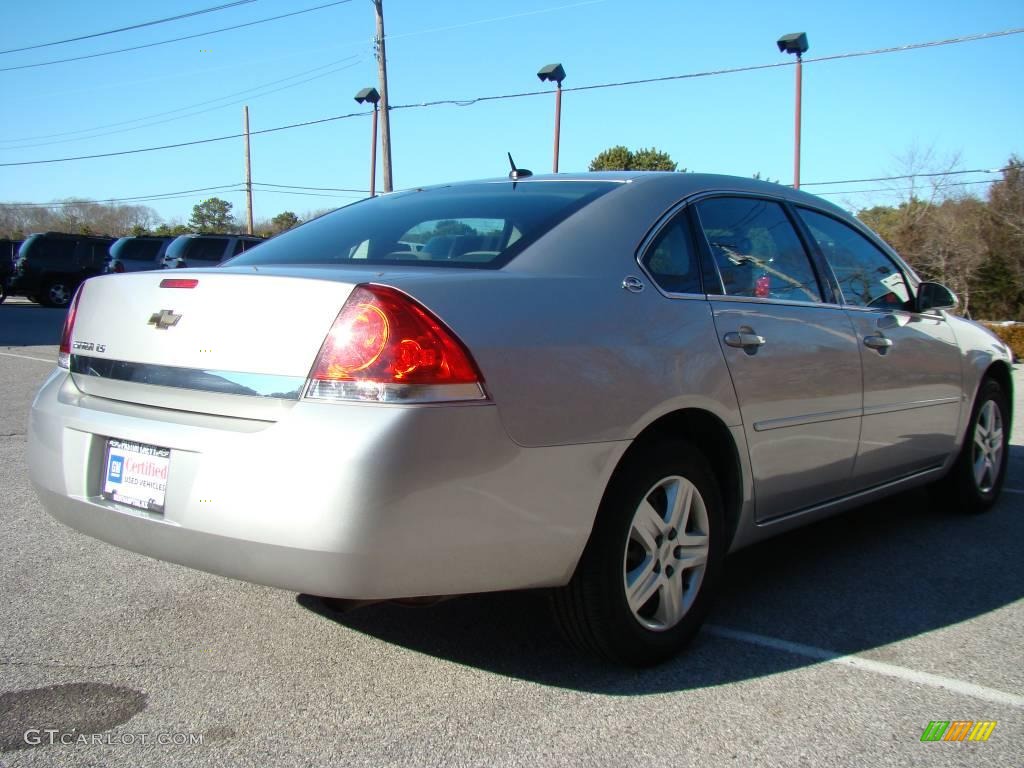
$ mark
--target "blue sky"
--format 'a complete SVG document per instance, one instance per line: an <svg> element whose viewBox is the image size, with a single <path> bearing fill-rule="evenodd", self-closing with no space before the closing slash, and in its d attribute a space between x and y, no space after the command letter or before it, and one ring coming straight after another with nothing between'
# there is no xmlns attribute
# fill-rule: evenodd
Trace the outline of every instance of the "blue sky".
<svg viewBox="0 0 1024 768"><path fill-rule="evenodd" d="M537 69L548 62L564 63L567 87L778 62L774 40L784 32L807 31L812 57L920 42L1024 26L1021 0L861 2L687 2L676 0L384 0L392 105L538 90ZM253 130L358 111L352 96L363 86L376 85L371 1L352 2L213 36L72 63L0 72L7 118L0 126L0 163L101 153L237 133L241 127L241 103L249 103ZM934 151L936 165L957 154L963 169L1000 167L1012 152L1024 154L1024 35L854 59L804 65L803 183L901 174L899 158L913 148ZM792 180L793 68L776 69L564 94L560 170L583 171L593 156L610 145L657 146L690 170L748 175L756 171L787 184ZM550 170L553 95L397 111L391 115L396 188L506 173L506 150L522 165L541 172ZM42 202L66 197L117 198L239 183L243 177L242 141L238 140L111 158L0 169L0 200ZM285 185L367 188L370 118L356 118L253 137L253 181ZM160 2L37 0L4 4L5 49L80 35L218 5L215 0ZM2 68L159 41L319 5L328 0L258 0L244 5L184 20L74 43L0 56ZM256 218L342 205L350 198L256 192ZM185 219L202 194L146 203L166 218ZM829 198L852 207L891 200L892 193L844 194ZM807 191L875 189L885 185L870 183ZM244 211L243 192L217 193Z"/></svg>

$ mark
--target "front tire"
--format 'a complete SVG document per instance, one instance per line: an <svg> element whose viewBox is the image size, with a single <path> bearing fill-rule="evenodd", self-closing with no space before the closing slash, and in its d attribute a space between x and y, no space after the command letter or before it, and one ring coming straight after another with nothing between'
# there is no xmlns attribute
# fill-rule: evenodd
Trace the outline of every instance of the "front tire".
<svg viewBox="0 0 1024 768"><path fill-rule="evenodd" d="M665 440L635 454L616 473L602 501L589 542L569 584L555 592L553 601L556 617L567 639L578 647L619 663L634 666L650 666L673 657L694 638L712 603L726 550L724 515L718 484L706 460L690 443Z"/></svg>
<svg viewBox="0 0 1024 768"><path fill-rule="evenodd" d="M971 418L961 451L949 473L934 489L945 504L968 513L981 513L990 509L998 499L1005 477L1007 464L1010 417L1009 401L999 382L987 377L982 383L972 410Z"/></svg>

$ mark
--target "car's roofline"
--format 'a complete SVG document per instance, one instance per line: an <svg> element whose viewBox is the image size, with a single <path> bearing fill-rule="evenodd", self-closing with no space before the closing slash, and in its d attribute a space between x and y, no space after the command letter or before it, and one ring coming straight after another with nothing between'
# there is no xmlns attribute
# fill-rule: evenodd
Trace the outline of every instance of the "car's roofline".
<svg viewBox="0 0 1024 768"><path fill-rule="evenodd" d="M522 185L557 182L564 183L602 183L628 185L655 185L675 189L680 199L708 192L724 193L733 192L764 195L786 199L791 202L844 213L840 207L829 201L815 195L778 183L746 177L719 174L657 171L601 171L551 174L538 174L518 179L496 177L411 187L384 194L404 194L465 187L482 184L507 184Z"/></svg>

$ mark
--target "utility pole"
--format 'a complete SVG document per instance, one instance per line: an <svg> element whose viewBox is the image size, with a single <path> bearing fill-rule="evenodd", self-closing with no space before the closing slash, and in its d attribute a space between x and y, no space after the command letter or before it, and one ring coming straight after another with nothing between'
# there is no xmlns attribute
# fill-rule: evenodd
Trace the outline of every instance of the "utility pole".
<svg viewBox="0 0 1024 768"><path fill-rule="evenodd" d="M391 192L393 188L392 161L389 110L389 101L387 77L386 54L382 0L372 0L376 14L376 35L375 46L379 72L380 106L383 183L385 192Z"/></svg>
<svg viewBox="0 0 1024 768"><path fill-rule="evenodd" d="M248 105L244 105L243 111L244 150L245 160L245 183L247 204L246 211L246 227L247 234L251 235L254 233L253 210L253 200L251 176L250 141L249 116Z"/></svg>

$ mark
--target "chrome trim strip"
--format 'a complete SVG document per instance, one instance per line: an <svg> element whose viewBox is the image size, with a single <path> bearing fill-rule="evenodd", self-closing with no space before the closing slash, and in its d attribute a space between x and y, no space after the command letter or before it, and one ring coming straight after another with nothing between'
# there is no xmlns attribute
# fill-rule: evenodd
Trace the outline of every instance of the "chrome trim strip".
<svg viewBox="0 0 1024 768"><path fill-rule="evenodd" d="M778 299L767 297L754 297L734 295L714 295L707 298L712 301L719 301L732 303L766 305L773 305L807 307L834 309L846 309L847 307L843 305L821 301L817 302Z"/></svg>
<svg viewBox="0 0 1024 768"><path fill-rule="evenodd" d="M757 432L816 423L860 417L862 413L861 408L855 409L846 409L838 411L809 414L762 421L754 423L754 430Z"/></svg>
<svg viewBox="0 0 1024 768"><path fill-rule="evenodd" d="M928 400L916 401L905 403L884 404L875 406L864 407L864 416L884 414L894 412L943 405L960 404L960 397L947 397Z"/></svg>
<svg viewBox="0 0 1024 768"><path fill-rule="evenodd" d="M480 383L460 383L425 385L389 383L309 380L302 397L309 400L340 403L399 404L468 403L484 403L488 399Z"/></svg>
<svg viewBox="0 0 1024 768"><path fill-rule="evenodd" d="M123 361L72 354L71 358L70 371L74 374L134 383L225 394L288 400L298 400L306 381L306 377L300 377L185 368L181 367Z"/></svg>

